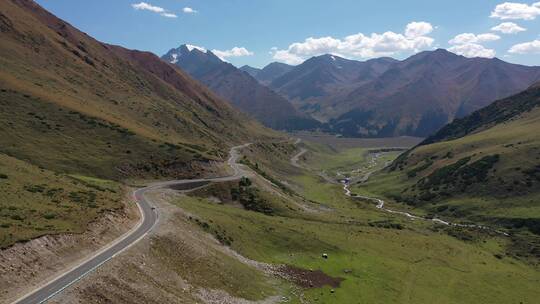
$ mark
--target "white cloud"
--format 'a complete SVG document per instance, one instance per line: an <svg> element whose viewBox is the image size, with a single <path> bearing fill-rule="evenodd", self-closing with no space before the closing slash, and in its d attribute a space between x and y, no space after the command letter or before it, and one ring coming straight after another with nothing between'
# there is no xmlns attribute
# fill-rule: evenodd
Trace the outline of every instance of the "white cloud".
<svg viewBox="0 0 540 304"><path fill-rule="evenodd" d="M496 51L492 49L488 49L479 43L494 41L499 40L500 36L490 33L478 34L478 35L471 33L463 33L456 36L447 43L454 45L448 49L448 50L459 55L462 55L469 58L476 57L492 58L496 56Z"/></svg>
<svg viewBox="0 0 540 304"><path fill-rule="evenodd" d="M222 50L213 49L212 52L221 59L225 61L226 61L226 58L231 57L235 57L250 56L255 54L243 47L233 47L232 49L222 51Z"/></svg>
<svg viewBox="0 0 540 304"><path fill-rule="evenodd" d="M221 59L221 60L226 61L226 58L230 57L234 57L251 56L255 54L244 47L234 47L232 48L228 50L220 50L214 49L213 48L212 53ZM196 49L202 52L207 52L207 49L203 47L195 45L190 44L186 44L186 46L190 52Z"/></svg>
<svg viewBox="0 0 540 304"><path fill-rule="evenodd" d="M137 10L146 10L151 11L157 13L161 13L165 12L165 9L161 8L163 7L154 6L145 2L141 2L137 4L132 4L132 7Z"/></svg>
<svg viewBox="0 0 540 304"><path fill-rule="evenodd" d="M165 13L161 13L161 16L169 18L177 18L178 16L176 14L167 12L163 12Z"/></svg>
<svg viewBox="0 0 540 304"><path fill-rule="evenodd" d="M155 6L145 2L139 2L141 3L132 4L131 6L136 10L145 10L160 14L161 16L169 18L177 18L177 15L173 13L167 11L163 8L158 6Z"/></svg>
<svg viewBox="0 0 540 304"><path fill-rule="evenodd" d="M476 35L472 33L463 33L456 36L448 42L451 44L455 45L459 44L478 43L493 41L501 39L499 38L501 37L495 34L489 33L488 33Z"/></svg>
<svg viewBox="0 0 540 304"><path fill-rule="evenodd" d="M505 34L514 34L519 32L526 31L526 28L524 28L512 22L504 22L490 29L493 31L498 31Z"/></svg>
<svg viewBox="0 0 540 304"><path fill-rule="evenodd" d="M328 36L316 38L310 37L301 42L297 42L290 45L285 50L274 49L271 51L275 60L284 62L290 64L298 64L310 57L325 54L332 54L344 57L355 58L370 58L380 56L390 56L400 52L417 51L430 48L433 43L433 38L425 36L433 31L433 26L426 22L412 22L407 25L404 34L388 31L381 34L373 33L369 36L362 33L351 35L341 39Z"/></svg>
<svg viewBox="0 0 540 304"><path fill-rule="evenodd" d="M433 27L430 23L424 22L410 22L406 27L405 32L405 36L411 38L413 38L427 35L433 31Z"/></svg>
<svg viewBox="0 0 540 304"><path fill-rule="evenodd" d="M471 43L467 43L469 44L465 44L457 45L453 46L448 49L451 52L471 58L476 57L493 58L496 54L495 50L491 49L488 49L483 46L479 44Z"/></svg>
<svg viewBox="0 0 540 304"><path fill-rule="evenodd" d="M197 11L192 8L188 7L184 7L183 10L184 13L191 14L197 13L199 11Z"/></svg>
<svg viewBox="0 0 540 304"><path fill-rule="evenodd" d="M540 54L540 40L533 40L533 41L517 44L511 47L508 52L510 53L523 54Z"/></svg>
<svg viewBox="0 0 540 304"><path fill-rule="evenodd" d="M305 59L305 58L299 56L291 53L286 50L276 50L271 52L271 53L276 61L282 62L293 65L301 64Z"/></svg>
<svg viewBox="0 0 540 304"><path fill-rule="evenodd" d="M515 19L532 20L540 15L540 2L537 2L530 5L523 3L510 2L506 2L501 4L498 4L492 12L490 17L504 20L511 19Z"/></svg>

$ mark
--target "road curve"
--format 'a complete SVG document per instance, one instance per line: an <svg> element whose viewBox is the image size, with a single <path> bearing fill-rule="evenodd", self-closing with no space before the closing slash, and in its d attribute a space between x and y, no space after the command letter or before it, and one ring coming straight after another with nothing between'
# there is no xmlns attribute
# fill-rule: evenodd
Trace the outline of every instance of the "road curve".
<svg viewBox="0 0 540 304"><path fill-rule="evenodd" d="M244 174L237 162L240 155L239 150L249 145L249 143L231 148L228 164L234 171L232 175L223 177L182 180L177 180L154 183L146 187L138 189L133 192L133 196L136 201L141 214L141 220L138 225L123 236L113 242L85 261L34 290L20 299L14 302L14 304L29 304L44 303L59 293L131 246L148 234L157 223L159 218L158 210L153 207L152 203L145 197L145 193L149 191L173 185L206 181L215 182L235 180L241 178Z"/></svg>
<svg viewBox="0 0 540 304"><path fill-rule="evenodd" d="M291 165L292 165L298 168L303 168L299 163L299 161L300 157L308 151L307 149L303 148L301 148L299 152L293 156L290 160Z"/></svg>

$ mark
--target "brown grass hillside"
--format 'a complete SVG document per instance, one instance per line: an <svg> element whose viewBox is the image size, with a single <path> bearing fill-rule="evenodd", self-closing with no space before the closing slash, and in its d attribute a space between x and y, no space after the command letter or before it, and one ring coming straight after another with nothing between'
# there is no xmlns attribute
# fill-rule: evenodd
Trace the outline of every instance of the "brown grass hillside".
<svg viewBox="0 0 540 304"><path fill-rule="evenodd" d="M119 172L114 167L136 167L149 162L157 167L199 160L221 158L229 145L272 134L236 111L177 68L162 61L155 55L100 43L49 13L32 1L12 0L0 2L0 50L1 128L0 151L55 170L93 174L106 177L119 177ZM176 175L169 170L161 170L169 175Z"/></svg>

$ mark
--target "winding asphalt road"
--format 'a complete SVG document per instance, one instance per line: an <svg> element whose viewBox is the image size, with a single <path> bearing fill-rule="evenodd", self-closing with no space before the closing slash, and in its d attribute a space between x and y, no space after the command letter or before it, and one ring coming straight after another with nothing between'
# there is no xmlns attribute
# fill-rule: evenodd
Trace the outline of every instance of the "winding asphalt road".
<svg viewBox="0 0 540 304"><path fill-rule="evenodd" d="M146 236L158 222L159 218L158 210L152 204L145 196L145 193L149 191L180 184L187 184L201 182L219 182L235 180L241 178L244 174L237 162L240 155L239 150L251 144L245 144L231 148L228 164L234 171L233 175L222 177L185 180L177 180L155 183L143 188L138 189L133 192L134 199L136 200L141 214L141 220L137 226L132 229L126 234L70 270L47 282L43 285L20 299L14 302L14 304L30 304L43 303L50 299L59 293L131 246Z"/></svg>

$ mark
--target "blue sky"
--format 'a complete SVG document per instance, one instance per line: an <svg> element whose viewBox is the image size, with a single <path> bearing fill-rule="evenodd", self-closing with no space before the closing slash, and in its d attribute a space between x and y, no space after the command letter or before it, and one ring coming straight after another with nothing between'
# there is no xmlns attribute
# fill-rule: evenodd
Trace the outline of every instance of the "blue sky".
<svg viewBox="0 0 540 304"><path fill-rule="evenodd" d="M294 64L315 55L330 53L353 59L364 60L372 57L387 56L402 59L416 52L441 47L466 56L498 57L506 61L530 65L540 65L540 2L528 1L505 3L501 1L444 1L410 0L406 1L314 0L148 0L144 1L110 0L75 1L70 0L36 0L39 4L98 40L134 49L146 50L162 55L172 48L186 43L214 50L226 60L238 66L246 64L261 67L272 61L280 61Z"/></svg>

